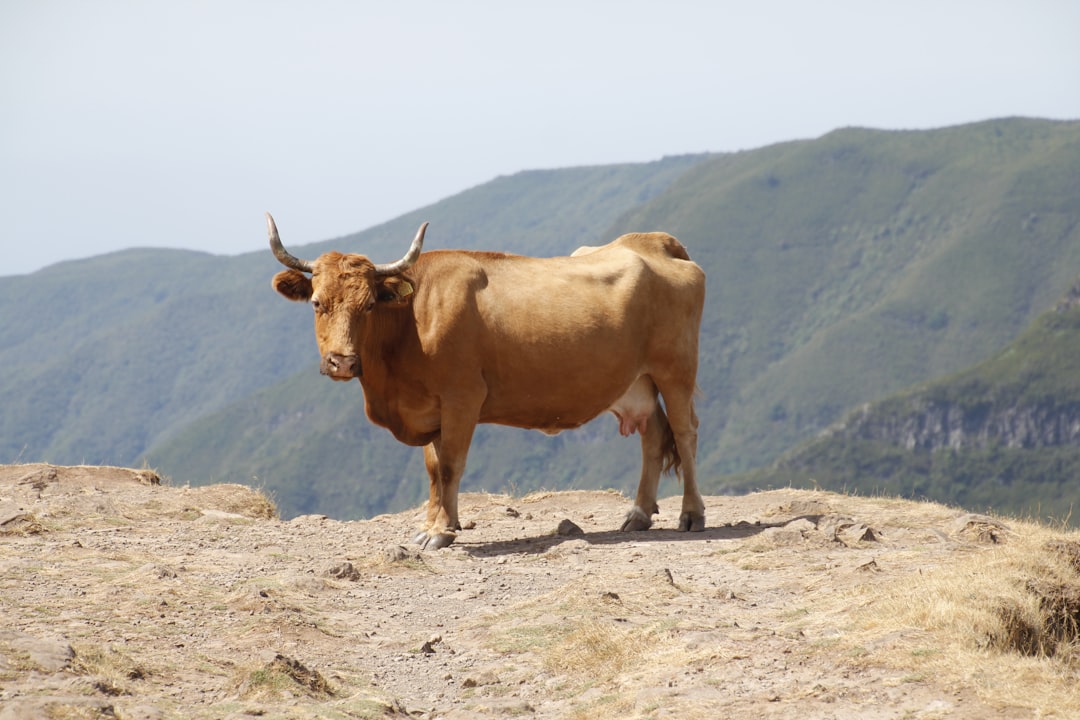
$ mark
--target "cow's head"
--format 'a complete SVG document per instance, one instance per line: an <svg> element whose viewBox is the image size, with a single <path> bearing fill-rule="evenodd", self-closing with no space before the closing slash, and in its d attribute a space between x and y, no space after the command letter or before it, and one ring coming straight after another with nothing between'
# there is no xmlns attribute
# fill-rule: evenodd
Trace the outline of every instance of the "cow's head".
<svg viewBox="0 0 1080 720"><path fill-rule="evenodd" d="M281 242L274 220L268 213L267 218L270 246L276 258L289 269L276 274L271 283L276 291L290 300L311 303L314 310L316 339L322 356L321 372L335 380L349 380L362 376L360 349L367 334L369 319L377 304L401 305L408 302L413 290L411 283L401 276L419 257L428 223L422 223L406 255L394 263L376 264L360 255L329 252L312 261L298 259L286 251Z"/></svg>

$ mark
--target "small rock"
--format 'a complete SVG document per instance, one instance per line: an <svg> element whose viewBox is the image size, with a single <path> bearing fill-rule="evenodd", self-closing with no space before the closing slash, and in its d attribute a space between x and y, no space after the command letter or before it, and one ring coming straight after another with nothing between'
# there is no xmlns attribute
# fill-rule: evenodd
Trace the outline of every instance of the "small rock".
<svg viewBox="0 0 1080 720"><path fill-rule="evenodd" d="M259 653L259 657L262 663L266 665L270 665L276 659L281 656L280 653L275 650L264 650Z"/></svg>
<svg viewBox="0 0 1080 720"><path fill-rule="evenodd" d="M823 517L818 523L817 528L828 539L839 542L849 547L857 546L861 542L874 542L878 540L878 533L868 526L850 517L835 514Z"/></svg>
<svg viewBox="0 0 1080 720"><path fill-rule="evenodd" d="M75 656L74 651L66 641L39 638L16 630L2 630L0 634L0 649L9 648L20 654L24 654L34 668L42 672L55 673L68 668ZM0 654L0 668L5 665L2 652Z"/></svg>
<svg viewBox="0 0 1080 720"><path fill-rule="evenodd" d="M34 515L13 504L0 507L0 534L21 535L37 534L44 531L43 527Z"/></svg>
<svg viewBox="0 0 1080 720"><path fill-rule="evenodd" d="M974 514L965 514L952 522L949 527L949 534L957 536L964 540L984 544L997 544L1004 543L1011 531L1007 525L989 516Z"/></svg>
<svg viewBox="0 0 1080 720"><path fill-rule="evenodd" d="M442 638L441 635L436 634L431 636L428 640L423 643L420 649L420 652L426 654L433 654L435 651L434 646L442 642Z"/></svg>
<svg viewBox="0 0 1080 720"><path fill-rule="evenodd" d="M816 527L815 523L806 518L798 518L785 524L784 527L788 529L797 531L801 533L808 533L814 531Z"/></svg>
<svg viewBox="0 0 1080 720"><path fill-rule="evenodd" d="M151 566L151 571L158 579L176 579L178 575L177 571L169 566L156 564Z"/></svg>
<svg viewBox="0 0 1080 720"><path fill-rule="evenodd" d="M396 545L389 548L386 553L386 559L391 563L409 560L422 561L422 554L419 549L414 549L399 545Z"/></svg>
<svg viewBox="0 0 1080 720"><path fill-rule="evenodd" d="M505 513L508 517L515 518L520 517L520 512L515 509L511 507L506 507Z"/></svg>
<svg viewBox="0 0 1080 720"><path fill-rule="evenodd" d="M560 536L584 535L584 531L579 526L569 519L563 519L558 525L556 532Z"/></svg>
<svg viewBox="0 0 1080 720"><path fill-rule="evenodd" d="M343 580L354 581L359 580L361 576L358 570L353 566L351 562L344 561L328 568L323 574L329 577Z"/></svg>
<svg viewBox="0 0 1080 720"><path fill-rule="evenodd" d="M778 546L797 545L802 543L805 539L805 534L797 527L782 526L784 527L771 527L761 532L761 537L769 540Z"/></svg>
<svg viewBox="0 0 1080 720"><path fill-rule="evenodd" d="M480 686L493 685L500 683L498 676L493 671L483 671L474 676L469 676L463 681L462 686L466 688L472 688Z"/></svg>
<svg viewBox="0 0 1080 720"><path fill-rule="evenodd" d="M835 538L848 547L852 547L857 545L862 542L876 542L878 539L874 531L869 527L861 523L844 528L838 531Z"/></svg>

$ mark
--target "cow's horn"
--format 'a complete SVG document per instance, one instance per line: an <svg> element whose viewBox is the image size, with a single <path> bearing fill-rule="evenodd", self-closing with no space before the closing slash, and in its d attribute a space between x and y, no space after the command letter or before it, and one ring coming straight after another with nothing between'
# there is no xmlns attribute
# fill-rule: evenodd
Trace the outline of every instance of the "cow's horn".
<svg viewBox="0 0 1080 720"><path fill-rule="evenodd" d="M268 231L270 246L275 256L281 263L287 267L307 273L312 273L312 263L308 261L299 259L290 254L283 246L281 241L274 221L270 213L266 213Z"/></svg>
<svg viewBox="0 0 1080 720"><path fill-rule="evenodd" d="M381 276L394 275L403 272L413 265L421 253L425 233L429 223L425 221L420 227L408 251L403 258L393 263L381 264L376 264L374 268L376 275Z"/></svg>

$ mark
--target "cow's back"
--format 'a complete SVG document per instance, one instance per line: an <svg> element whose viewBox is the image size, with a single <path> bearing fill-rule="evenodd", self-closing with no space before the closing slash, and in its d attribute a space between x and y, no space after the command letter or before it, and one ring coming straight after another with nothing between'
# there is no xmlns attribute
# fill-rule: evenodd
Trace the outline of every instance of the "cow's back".
<svg viewBox="0 0 1080 720"><path fill-rule="evenodd" d="M690 261L689 253L683 245L674 237L667 233L661 232L652 232L648 233L632 233L623 235L608 245L629 248L644 255L656 255L686 261Z"/></svg>
<svg viewBox="0 0 1080 720"><path fill-rule="evenodd" d="M681 244L667 233L627 234L607 245L576 257L535 258L477 253L432 256L443 268L428 267L418 289L416 325L430 358L442 368L453 368L455 377L482 376L489 392L480 421L554 429L575 427L609 408L641 375L650 373L657 363L670 363L674 354L686 358L686 372L696 372L697 336L704 296L704 275ZM433 282L441 287L430 295L423 288ZM466 294L452 300L447 295L460 291Z"/></svg>

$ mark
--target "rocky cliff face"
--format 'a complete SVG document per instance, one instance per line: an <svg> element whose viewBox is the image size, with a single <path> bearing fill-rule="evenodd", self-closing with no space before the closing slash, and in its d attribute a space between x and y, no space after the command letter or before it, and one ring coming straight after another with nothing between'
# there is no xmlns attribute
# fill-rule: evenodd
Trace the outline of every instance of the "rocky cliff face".
<svg viewBox="0 0 1080 720"><path fill-rule="evenodd" d="M996 447L1031 449L1080 445L1080 399L1073 379L1078 371L1076 338L1080 330L1076 309L1080 307L1080 276L1057 303L1002 355L989 361L962 380L954 380L903 396L861 406L840 423L824 431L823 437L871 440L910 450L930 451L942 448L957 450ZM1045 386L1038 393L1043 398L1032 402L1022 376L1028 375Z"/></svg>
<svg viewBox="0 0 1080 720"><path fill-rule="evenodd" d="M1054 308L1054 312L1060 314L1080 305L1080 277L1078 277L1067 292L1058 302Z"/></svg>
<svg viewBox="0 0 1080 720"><path fill-rule="evenodd" d="M1011 405L999 407L989 402L967 407L915 398L908 402L909 412L883 414L875 412L872 406L865 405L847 418L845 422L828 430L827 434L883 442L913 450L933 450L941 448L963 449L999 446L1030 449L1066 445L1080 445L1080 405L1052 406L1048 405L1020 406Z"/></svg>

